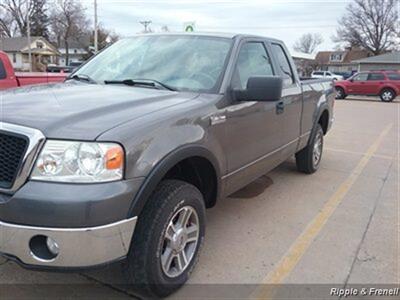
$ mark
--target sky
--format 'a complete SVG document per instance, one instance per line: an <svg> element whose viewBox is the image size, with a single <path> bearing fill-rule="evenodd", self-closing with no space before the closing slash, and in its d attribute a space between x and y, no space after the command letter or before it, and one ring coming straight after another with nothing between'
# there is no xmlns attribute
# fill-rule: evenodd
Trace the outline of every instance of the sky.
<svg viewBox="0 0 400 300"><path fill-rule="evenodd" d="M335 33L339 20L344 13L347 5L352 0L318 0L231 0L146 0L98 0L98 14L99 22L109 29L113 30L121 36L131 36L143 30L143 26L138 21L152 20L151 27L153 31L160 31L162 26L168 26L169 30L175 32L183 31L184 24L188 22L195 22L195 31L220 32L231 32L255 34L276 38L284 41L291 49L296 40L304 33L320 33L325 41L319 46L318 50L331 50L336 46L330 39ZM88 16L93 19L94 13L94 0L83 0Z"/></svg>

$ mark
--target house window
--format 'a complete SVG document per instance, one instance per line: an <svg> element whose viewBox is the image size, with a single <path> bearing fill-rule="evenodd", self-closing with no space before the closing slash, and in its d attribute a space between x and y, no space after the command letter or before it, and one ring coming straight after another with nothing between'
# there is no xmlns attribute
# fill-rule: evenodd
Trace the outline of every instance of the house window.
<svg viewBox="0 0 400 300"><path fill-rule="evenodd" d="M43 43L38 41L37 43L36 41L36 44L37 48L41 49L44 48L44 44Z"/></svg>
<svg viewBox="0 0 400 300"><path fill-rule="evenodd" d="M17 57L16 53L13 53L13 63L16 63L17 61Z"/></svg>
<svg viewBox="0 0 400 300"><path fill-rule="evenodd" d="M343 54L339 53L333 53L332 55L331 53L330 60L330 61L335 62L341 62L343 59Z"/></svg>

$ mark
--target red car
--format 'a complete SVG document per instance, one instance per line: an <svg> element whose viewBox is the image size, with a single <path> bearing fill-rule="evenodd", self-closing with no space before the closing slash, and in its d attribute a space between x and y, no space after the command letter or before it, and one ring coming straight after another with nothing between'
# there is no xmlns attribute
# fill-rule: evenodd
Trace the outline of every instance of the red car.
<svg viewBox="0 0 400 300"><path fill-rule="evenodd" d="M59 73L15 73L12 65L6 53L0 51L0 90L22 86L28 85L41 84L55 82L61 82L65 80L67 74Z"/></svg>
<svg viewBox="0 0 400 300"><path fill-rule="evenodd" d="M367 72L362 72L358 73L346 80L335 82L335 87L337 94L336 99L345 99L349 95L380 96L381 100L385 102L392 102L400 93L400 72L394 71L371 71Z"/></svg>

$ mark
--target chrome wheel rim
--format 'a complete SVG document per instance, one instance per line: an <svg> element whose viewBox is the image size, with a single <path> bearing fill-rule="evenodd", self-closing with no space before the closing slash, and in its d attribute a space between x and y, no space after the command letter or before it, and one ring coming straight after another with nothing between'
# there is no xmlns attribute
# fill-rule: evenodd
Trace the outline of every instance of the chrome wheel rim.
<svg viewBox="0 0 400 300"><path fill-rule="evenodd" d="M342 96L342 90L340 89L336 89L336 98L341 98Z"/></svg>
<svg viewBox="0 0 400 300"><path fill-rule="evenodd" d="M318 166L318 165L320 162L322 154L323 146L323 136L321 132L318 132L315 139L313 150L313 163L314 167Z"/></svg>
<svg viewBox="0 0 400 300"><path fill-rule="evenodd" d="M387 91L382 94L382 98L386 101L390 101L392 98L392 93L389 91Z"/></svg>
<svg viewBox="0 0 400 300"><path fill-rule="evenodd" d="M164 234L161 257L161 263L162 269L165 275L171 278L181 275L187 268L193 259L195 254L199 238L200 229L198 213L190 206L186 206L179 209L170 220L168 225Z"/></svg>

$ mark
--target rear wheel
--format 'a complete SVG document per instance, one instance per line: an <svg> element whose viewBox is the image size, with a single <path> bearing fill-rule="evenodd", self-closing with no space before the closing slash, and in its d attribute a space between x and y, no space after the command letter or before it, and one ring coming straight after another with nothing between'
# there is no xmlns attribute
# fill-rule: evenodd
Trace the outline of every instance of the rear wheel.
<svg viewBox="0 0 400 300"><path fill-rule="evenodd" d="M396 97L396 96L395 92L391 89L385 89L380 93L380 97L383 102L389 102L393 101Z"/></svg>
<svg viewBox="0 0 400 300"><path fill-rule="evenodd" d="M345 93L344 89L340 87L336 87L335 90L336 88L336 99L345 99L347 95Z"/></svg>
<svg viewBox="0 0 400 300"><path fill-rule="evenodd" d="M324 133L319 123L316 129L311 138L308 145L303 149L296 154L296 161L297 167L299 171L307 174L311 174L317 171L319 167L322 156L323 148Z"/></svg>
<svg viewBox="0 0 400 300"><path fill-rule="evenodd" d="M196 264L205 233L205 206L202 194L196 187L183 181L173 180L166 180L161 182L149 200L139 217L128 258L127 273L128 279L138 289L153 296L165 297L177 290L187 281Z"/></svg>

